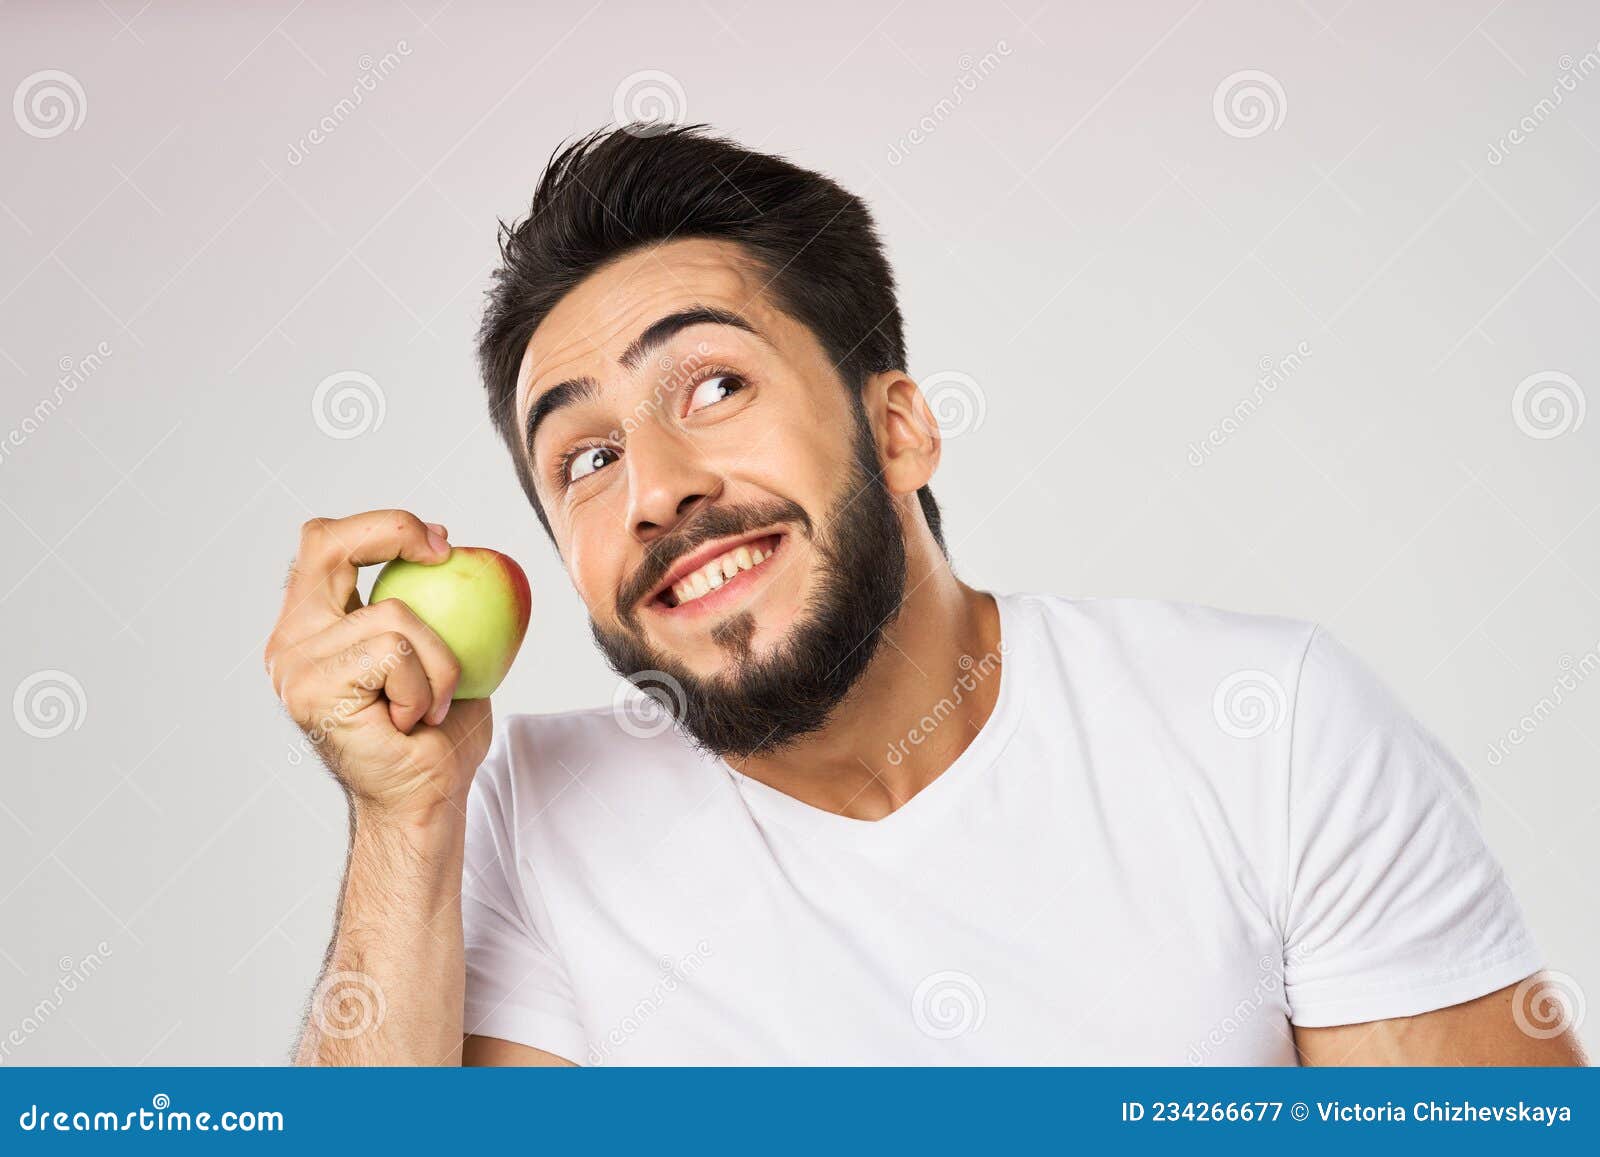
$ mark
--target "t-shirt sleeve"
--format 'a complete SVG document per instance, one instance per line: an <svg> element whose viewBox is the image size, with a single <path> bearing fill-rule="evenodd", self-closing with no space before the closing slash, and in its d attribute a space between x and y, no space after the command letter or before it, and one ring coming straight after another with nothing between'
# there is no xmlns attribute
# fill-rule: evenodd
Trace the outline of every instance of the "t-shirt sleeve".
<svg viewBox="0 0 1600 1157"><path fill-rule="evenodd" d="M567 971L548 936L549 921L531 871L519 851L512 786L497 756L504 757L503 734L475 781L468 801L466 847L462 893L466 967L465 1033L519 1042L580 1064L588 1048Z"/></svg>
<svg viewBox="0 0 1600 1157"><path fill-rule="evenodd" d="M1308 643L1296 689L1289 778L1287 911L1285 917L1285 991L1293 1024L1314 1027L1410 1016L1474 999L1534 974L1543 964L1501 868L1484 840L1475 789L1464 767L1404 709L1372 672L1346 648L1318 628Z"/></svg>

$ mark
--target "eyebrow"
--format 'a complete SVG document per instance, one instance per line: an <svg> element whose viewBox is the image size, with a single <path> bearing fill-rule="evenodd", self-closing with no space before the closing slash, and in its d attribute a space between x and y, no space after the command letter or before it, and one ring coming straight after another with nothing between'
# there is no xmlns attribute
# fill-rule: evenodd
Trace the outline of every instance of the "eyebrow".
<svg viewBox="0 0 1600 1157"><path fill-rule="evenodd" d="M595 397L599 392L599 384L592 378L585 376L564 381L541 395L529 412L526 424L525 443L530 462L537 466L534 453L534 438L541 423L555 411Z"/></svg>
<svg viewBox="0 0 1600 1157"><path fill-rule="evenodd" d="M765 337L744 317L734 312L714 307L695 305L665 316L650 325L628 346L619 359L619 365L631 371L647 356L666 343L682 329L701 324L716 324L738 328L764 341Z"/></svg>
<svg viewBox="0 0 1600 1157"><path fill-rule="evenodd" d="M624 368L632 372L650 354L664 345L681 330L699 324L717 324L739 329L759 339L770 346L771 342L749 321L738 313L718 307L695 305L664 316L651 324L626 348L617 361ZM600 387L594 378L583 376L564 381L542 393L530 409L525 426L525 447L531 464L537 469L534 448L535 435L541 423L553 413L561 409L597 397Z"/></svg>

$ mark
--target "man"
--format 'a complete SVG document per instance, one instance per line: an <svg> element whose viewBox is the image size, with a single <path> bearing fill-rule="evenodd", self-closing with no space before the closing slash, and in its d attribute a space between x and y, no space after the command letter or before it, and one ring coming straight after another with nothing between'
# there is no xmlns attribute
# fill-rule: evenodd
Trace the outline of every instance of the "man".
<svg viewBox="0 0 1600 1157"><path fill-rule="evenodd" d="M507 233L479 344L492 415L612 665L647 692L591 712L511 716L492 731L487 701L450 701L459 670L447 647L399 602L359 605L357 568L396 557L435 563L448 555L447 529L396 510L307 523L266 659L277 691L349 793L352 837L345 892L298 1059L318 1064L949 1063L1581 1063L1580 1045L1549 1017L1538 952L1479 829L1467 774L1339 643L1311 624L1151 602L988 594L952 572L930 483L940 458L939 429L907 366L893 279L865 205L826 178L699 131L633 127L584 138L552 159L525 221Z"/></svg>

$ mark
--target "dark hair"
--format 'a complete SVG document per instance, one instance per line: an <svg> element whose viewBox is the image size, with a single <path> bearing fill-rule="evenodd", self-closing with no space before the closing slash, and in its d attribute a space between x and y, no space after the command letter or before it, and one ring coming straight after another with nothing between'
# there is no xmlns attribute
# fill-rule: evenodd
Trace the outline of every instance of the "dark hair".
<svg viewBox="0 0 1600 1157"><path fill-rule="evenodd" d="M592 133L556 151L535 192L528 216L514 227L500 223L501 266L494 272L478 340L478 356L493 421L511 452L522 485L548 534L551 526L537 496L515 417L516 383L523 353L537 326L577 283L608 263L649 244L696 237L738 242L765 277L777 306L812 330L838 369L864 422L860 392L870 374L906 367L905 342L892 274L865 203L831 180L776 156L748 150L697 125L676 127L636 124ZM940 513L928 486L917 494L935 541L944 549Z"/></svg>

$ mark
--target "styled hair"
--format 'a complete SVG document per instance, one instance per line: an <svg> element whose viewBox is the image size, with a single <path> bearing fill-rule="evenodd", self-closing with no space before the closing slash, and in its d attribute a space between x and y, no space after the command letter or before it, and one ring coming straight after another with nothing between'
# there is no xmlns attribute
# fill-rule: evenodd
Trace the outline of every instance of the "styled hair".
<svg viewBox="0 0 1600 1157"><path fill-rule="evenodd" d="M527 216L516 225L499 224L500 267L494 271L478 339L478 357L493 422L512 454L519 479L548 534L551 526L537 496L516 420L517 375L527 342L558 302L592 272L642 247L678 239L705 238L737 243L763 279L777 307L810 329L835 365L853 400L858 423L867 421L860 393L870 374L906 368L905 343L893 276L866 204L828 178L776 156L746 149L700 125L669 127L635 124L593 132L557 150L541 177ZM926 485L917 494L934 539L944 548L939 509Z"/></svg>

